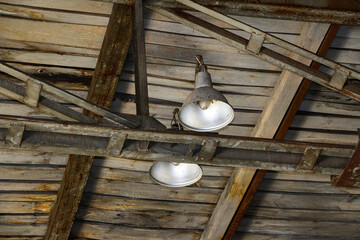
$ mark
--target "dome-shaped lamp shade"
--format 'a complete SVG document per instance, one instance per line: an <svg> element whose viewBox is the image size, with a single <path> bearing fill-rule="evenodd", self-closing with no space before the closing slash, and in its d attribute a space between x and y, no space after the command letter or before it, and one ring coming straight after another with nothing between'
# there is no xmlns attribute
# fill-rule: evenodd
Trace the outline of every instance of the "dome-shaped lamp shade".
<svg viewBox="0 0 360 240"><path fill-rule="evenodd" d="M191 185L195 183L201 179L202 175L202 170L200 166L196 164L181 163L161 162L156 162L151 166L149 173L151 178L157 183L164 186L171 187L182 187Z"/></svg>
<svg viewBox="0 0 360 240"><path fill-rule="evenodd" d="M234 119L234 110L223 95L212 87L210 76L209 72L198 72L196 80L196 88L185 100L179 114L179 120L182 125L187 128L194 131L203 132L216 131L228 125Z"/></svg>

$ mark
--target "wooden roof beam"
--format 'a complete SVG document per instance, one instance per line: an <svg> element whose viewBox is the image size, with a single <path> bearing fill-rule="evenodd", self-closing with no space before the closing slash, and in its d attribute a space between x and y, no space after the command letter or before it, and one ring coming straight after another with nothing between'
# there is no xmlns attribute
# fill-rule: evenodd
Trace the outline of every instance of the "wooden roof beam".
<svg viewBox="0 0 360 240"><path fill-rule="evenodd" d="M219 239L224 236L227 239L231 239L247 208L261 183L266 171L258 171L254 169L240 169L235 169L224 190L202 235L202 239ZM286 115L289 107L292 103L295 96L299 88L303 81L303 78L293 73L287 71L283 71L279 78L268 103L265 107L251 135L255 137L269 138L272 139L280 128L283 119ZM297 40L296 44L313 52L317 52L320 46L327 34L329 29L329 24L306 23L303 28L301 33ZM297 55L297 59L302 61L305 64L311 64L310 60L302 59ZM229 196L227 189L238 189ZM327 44L327 50L329 47L332 39ZM226 214L219 215L219 212L225 212ZM235 221L233 226L232 224L235 214Z"/></svg>
<svg viewBox="0 0 360 240"><path fill-rule="evenodd" d="M272 101L267 104L260 118L253 131L254 134L259 133L259 135L264 137L273 135L274 139L283 139L295 116L312 82L306 79L301 79L297 76L293 74L282 75L282 76L278 81L277 87L274 89ZM336 24L331 25L324 38L323 36L327 28L326 24L317 24L309 23L304 28L298 39L297 44L315 52L321 42L321 46L317 51L318 56L325 56L340 26ZM223 240L230 240L235 233L243 217L262 181L266 173L264 170L257 170L249 185L243 198L238 207L224 236ZM313 61L310 66L314 68L319 68L319 64ZM266 118L262 116L267 115L268 122L272 122L274 125L265 127L267 124ZM293 82L291 78L297 79Z"/></svg>
<svg viewBox="0 0 360 240"><path fill-rule="evenodd" d="M360 3L356 1L350 0L339 1L337 0L320 0L314 1L292 0L240 0L236 1L228 0L224 0L220 1L216 0L197 0L197 2L205 6L223 13L228 14L254 17L258 17L293 20L300 21L307 21L329 23L337 24L358 25L360 24ZM144 0L145 3L154 7L170 8L180 10L192 10L188 7L186 7L178 3L174 0ZM132 0L96 0L98 1L131 4Z"/></svg>
<svg viewBox="0 0 360 240"><path fill-rule="evenodd" d="M130 43L132 35L132 6L128 5L114 4L95 70L91 83L87 100L100 106L108 109L112 103L119 77L123 67ZM52 210L46 234L44 239L67 239L70 233L71 229L90 171L93 159L92 156L71 155L69 158L55 204ZM92 118L99 119L100 117L87 111L83 112Z"/></svg>
<svg viewBox="0 0 360 240"><path fill-rule="evenodd" d="M311 53L311 54L303 48L300 52L298 47L290 47L290 42L286 45L276 43L277 45L293 52L295 52L305 57L320 63L334 70L334 74L330 75L315 69L298 61L262 46L259 51L254 52L252 47L248 47L256 43L251 44L251 37L249 40L237 35L185 12L179 11L174 11L166 9L156 8L146 5L151 9L171 19L179 22L202 33L214 38L226 44L236 48L255 57L281 68L289 71L319 84L334 91L338 92L346 96L354 99L360 102L360 86L353 84L349 81L345 82L349 76L360 80L360 73L345 67L339 64ZM265 38L270 34L262 33ZM253 38L257 41L262 41L258 38ZM345 72L350 74L344 74ZM338 84L340 82L343 84Z"/></svg>

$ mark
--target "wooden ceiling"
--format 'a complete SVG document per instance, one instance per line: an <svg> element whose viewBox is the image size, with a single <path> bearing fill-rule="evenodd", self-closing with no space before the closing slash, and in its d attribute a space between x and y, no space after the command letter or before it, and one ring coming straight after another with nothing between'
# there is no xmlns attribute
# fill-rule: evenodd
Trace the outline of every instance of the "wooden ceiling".
<svg viewBox="0 0 360 240"><path fill-rule="evenodd" d="M65 89L73 94L114 112L154 117L166 126L170 126L173 109L180 105L193 88L196 55L202 55L208 65L215 87L225 95L235 110L235 120L219 134L247 137L273 138L318 143L343 144L354 148L358 140L357 128L360 128L360 107L359 102L266 62L157 13L156 9L165 7L169 10L190 9L174 1L144 1L144 5L155 10L143 9L141 1L98 1L80 0L76 1L0 0L0 60L31 75ZM2 150L0 156L0 239L110 239L280 239L359 239L360 189L332 186L330 172L310 173L304 172L262 171L211 164L203 164L204 177L197 184L182 188L166 188L153 183L147 173L153 162L146 158L93 157L19 150L15 152ZM238 20L332 60L356 71L360 71L360 50L359 6L353 1L344 1L340 6L334 1L318 1L315 10L312 2L292 1L290 6L288 1L216 1L195 1L227 14ZM52 116L10 98L5 94L0 96L0 115L52 120ZM330 70L311 61L289 53L272 43L265 41L264 46L328 74L333 74ZM198 12L191 12L194 16L248 39L250 34ZM57 103L80 113L84 110L76 104L63 99ZM1 72L0 79L22 85L17 79ZM84 111L85 115L98 119L91 111ZM146 148L146 142L140 140L139 149ZM350 79L356 88L359 81Z"/></svg>

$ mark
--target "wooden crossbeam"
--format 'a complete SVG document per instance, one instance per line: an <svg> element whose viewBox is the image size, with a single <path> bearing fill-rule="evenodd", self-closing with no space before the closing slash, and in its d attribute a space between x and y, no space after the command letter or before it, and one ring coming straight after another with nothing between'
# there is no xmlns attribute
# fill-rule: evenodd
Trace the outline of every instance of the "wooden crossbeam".
<svg viewBox="0 0 360 240"><path fill-rule="evenodd" d="M307 65L269 49L265 47L261 48L258 54L255 53L246 49L249 40L216 26L199 18L185 12L169 10L147 6L151 9L173 20L181 23L200 32L216 39L226 44L236 48L242 51L283 69L287 70L321 85L334 91L336 91L346 96L354 99L360 102L360 88L347 83L340 89L337 87L330 85L330 80L332 76L312 68ZM360 79L360 73L349 69L345 70L355 78ZM339 65L343 71L345 67Z"/></svg>
<svg viewBox="0 0 360 240"><path fill-rule="evenodd" d="M89 102L96 104L103 108L109 108L113 100L117 84L121 73L131 40L132 32L132 6L118 4L114 4L103 42L102 46L90 87L87 99L89 101L82 103L83 107L89 105ZM93 159L92 156L71 155L69 158L55 204L50 217L45 239L67 239L70 233L71 229L90 171ZM106 111L93 111L97 109L86 108L85 114L96 119L113 116ZM113 134L109 145L104 151L118 155L119 152L113 150L113 146L120 146L119 141L124 141L120 136L117 140ZM121 122L130 127L137 127L137 125L127 120Z"/></svg>
<svg viewBox="0 0 360 240"><path fill-rule="evenodd" d="M233 167L243 167L257 169L284 171L299 171L297 168L306 153L306 149L315 148L319 150L320 154L314 166L309 172L336 175L340 173L346 165L354 150L353 146L331 144L320 144L255 138L193 133L181 133L169 131L157 131L125 129L121 128L100 126L96 124L88 124L32 120L18 120L14 117L0 118L0 136L4 136L7 131L13 124L25 126L21 146L11 144L4 138L0 140L0 149L11 151L34 151L67 154L78 153L76 154L105 157L118 157L126 159L188 163L193 163L216 166ZM206 158L198 158L202 151L195 151L193 156L188 156L187 151L190 144L200 145L205 142L210 144L209 152L217 146L218 150L213 154L211 162ZM151 141L148 151L138 151L137 145L139 141ZM113 146L118 144L123 146L121 152L109 151L109 141ZM114 139L114 135L119 135L118 139Z"/></svg>

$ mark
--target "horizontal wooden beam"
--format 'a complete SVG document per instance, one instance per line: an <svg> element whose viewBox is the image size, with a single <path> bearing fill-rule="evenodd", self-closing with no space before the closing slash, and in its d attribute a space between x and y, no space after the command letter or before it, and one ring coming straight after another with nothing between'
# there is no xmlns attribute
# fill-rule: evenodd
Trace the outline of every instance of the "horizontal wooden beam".
<svg viewBox="0 0 360 240"><path fill-rule="evenodd" d="M327 144L319 144L253 138L226 136L218 136L188 132L181 133L124 129L88 124L74 123L70 122L62 123L50 121L20 120L8 117L0 119L0 135L5 137L11 125L25 126L20 146L8 141L11 137L0 139L0 149L15 151L31 151L86 155L97 156L108 156L132 159L195 163L207 165L234 167L242 167L282 171L305 171L296 169L309 148L317 149L320 153L313 168L306 171L317 173L338 175L343 169L354 151L354 146ZM218 145L214 145L215 150L211 160L197 157L204 151L201 151L204 142L218 142ZM150 141L149 151L138 151L137 147L138 141ZM189 144L197 144L191 157L187 154ZM122 150L116 151L108 151L115 146L123 146Z"/></svg>
<svg viewBox="0 0 360 240"><path fill-rule="evenodd" d="M360 2L349 0L342 1L332 0L302 1L303 0L240 0L236 1L230 0L224 0L220 1L216 0L197 0L197 2L203 5L226 14L238 15L254 17L258 17L304 21L318 22L353 25L360 25ZM177 3L175 0L144 0L145 3L153 6L177 9L189 10L189 8ZM96 1L130 4L134 1L131 0L98 0Z"/></svg>
<svg viewBox="0 0 360 240"><path fill-rule="evenodd" d="M168 10L160 8L156 8L146 5L151 9L175 21L179 22L200 32L216 39L226 44L236 48L255 57L296 74L319 84L325 87L338 92L346 96L354 99L360 102L360 86L354 85L346 82L340 89L338 84L330 84L330 80L334 77L332 76L310 67L302 63L265 47L261 48L258 54L245 48L249 45L249 40L212 24L185 12ZM335 63L331 63L336 65L336 67L347 72L351 73L352 77L360 79L360 73L343 67Z"/></svg>

